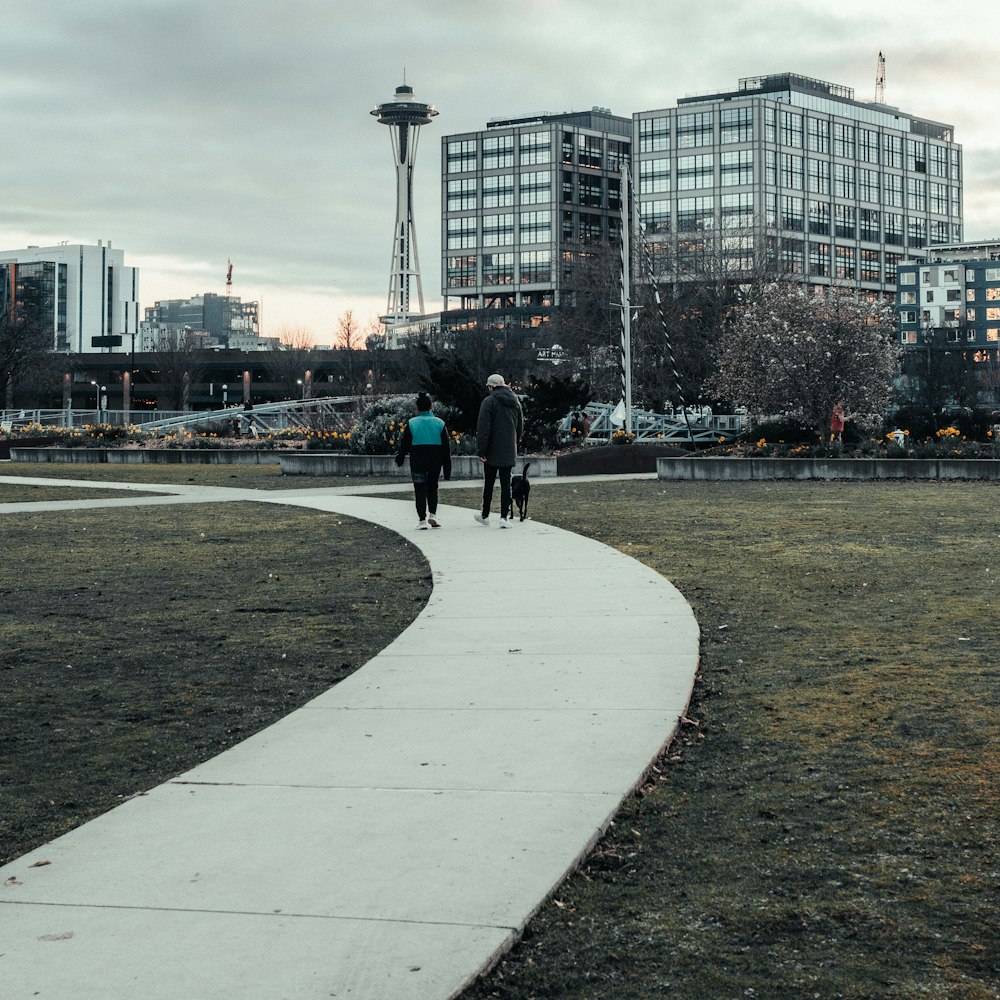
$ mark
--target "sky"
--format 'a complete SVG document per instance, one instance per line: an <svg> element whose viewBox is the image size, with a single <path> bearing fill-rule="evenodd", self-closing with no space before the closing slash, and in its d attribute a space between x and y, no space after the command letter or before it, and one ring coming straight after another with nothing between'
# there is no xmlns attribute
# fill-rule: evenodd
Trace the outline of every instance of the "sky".
<svg viewBox="0 0 1000 1000"><path fill-rule="evenodd" d="M404 81L440 114L421 129L414 179L414 213L426 311L440 309L440 145L442 136L481 129L493 118L607 107L618 115L673 106L680 96L735 88L740 77L793 72L854 88L857 99L874 99L878 52L886 56L886 102L909 113L952 125L965 153L965 239L1000 237L1000 131L994 121L1000 98L1000 62L992 57L989 42L1000 34L1000 5L994 0L882 0L876 3L853 0L505 0L281 0L0 0L0 191L0 249L110 240L140 272L140 303L225 291L227 261L233 263L233 294L262 304L262 334L329 344L346 309L364 327L386 309L395 207L395 180L389 130L369 114Z"/></svg>

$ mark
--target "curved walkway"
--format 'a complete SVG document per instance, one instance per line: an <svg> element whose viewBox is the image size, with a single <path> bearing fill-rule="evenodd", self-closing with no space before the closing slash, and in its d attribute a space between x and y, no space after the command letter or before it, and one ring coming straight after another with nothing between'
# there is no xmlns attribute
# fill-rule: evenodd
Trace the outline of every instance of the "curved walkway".
<svg viewBox="0 0 1000 1000"><path fill-rule="evenodd" d="M433 591L425 610L396 640L352 676L291 715L236 747L0 869L0 980L4 998L56 1000L293 1000L445 1000L455 995L514 940L544 899L593 844L674 730L689 698L698 659L698 627L688 605L670 583L637 561L598 543L532 520L506 531L476 525L467 509L441 507L442 530L415 532L412 503L347 495L337 490L254 491L148 486L174 496L75 502L75 506L244 500L304 506L363 518L403 534L424 552L433 570Z"/></svg>

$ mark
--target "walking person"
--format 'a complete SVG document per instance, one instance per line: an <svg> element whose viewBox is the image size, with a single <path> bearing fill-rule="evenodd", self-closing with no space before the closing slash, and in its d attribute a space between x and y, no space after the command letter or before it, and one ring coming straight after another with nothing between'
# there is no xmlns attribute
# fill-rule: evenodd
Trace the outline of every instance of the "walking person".
<svg viewBox="0 0 1000 1000"><path fill-rule="evenodd" d="M411 477L414 489L416 507L419 519L417 528L421 530L441 527L441 522L437 517L438 493L438 480L442 470L444 479L449 481L451 473L450 437L445 422L433 414L431 397L423 392L416 397L417 415L407 420L395 457L397 466L402 467L405 457L409 453Z"/></svg>
<svg viewBox="0 0 1000 1000"><path fill-rule="evenodd" d="M513 524L512 512L511 475L517 460L517 448L523 433L524 419L519 401L500 374L491 374L487 380L487 396L481 405L477 425L477 453L484 466L484 486L481 512L473 516L480 525L488 526L495 482L499 477L501 489L500 528L507 528Z"/></svg>

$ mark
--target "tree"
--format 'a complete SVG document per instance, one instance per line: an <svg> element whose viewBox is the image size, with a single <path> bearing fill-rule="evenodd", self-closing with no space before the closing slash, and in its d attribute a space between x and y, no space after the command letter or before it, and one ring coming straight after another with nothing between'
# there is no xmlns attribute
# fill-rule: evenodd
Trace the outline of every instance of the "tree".
<svg viewBox="0 0 1000 1000"><path fill-rule="evenodd" d="M47 374L47 359L52 347L52 329L30 314L16 311L12 313L4 312L0 317L0 397L7 398L11 395L14 385L31 377L41 377Z"/></svg>
<svg viewBox="0 0 1000 1000"><path fill-rule="evenodd" d="M825 440L833 407L839 401L849 413L883 413L891 397L892 385L899 368L899 352L893 340L892 310L883 303L864 300L847 289L831 288L814 294L802 286L776 283L763 288L758 299L742 307L722 338L718 371L710 381L711 390L758 415L797 413Z"/></svg>
<svg viewBox="0 0 1000 1000"><path fill-rule="evenodd" d="M205 370L205 352L201 349L199 335L193 331L171 331L160 339L158 348L153 354L164 403L176 410L186 410L190 408L189 398L190 386L201 381Z"/></svg>
<svg viewBox="0 0 1000 1000"><path fill-rule="evenodd" d="M571 410L584 408L590 400L590 389L587 383L570 376L541 377L536 375L529 382L527 395L523 402L525 421L524 442L526 448L553 448L557 443L558 424Z"/></svg>
<svg viewBox="0 0 1000 1000"><path fill-rule="evenodd" d="M488 374L477 373L464 359L453 352L434 353L424 345L419 345L417 349L426 366L427 374L419 376L420 387L442 403L455 408L460 415L454 422L453 430L467 432L475 429L480 406L485 394L485 382Z"/></svg>

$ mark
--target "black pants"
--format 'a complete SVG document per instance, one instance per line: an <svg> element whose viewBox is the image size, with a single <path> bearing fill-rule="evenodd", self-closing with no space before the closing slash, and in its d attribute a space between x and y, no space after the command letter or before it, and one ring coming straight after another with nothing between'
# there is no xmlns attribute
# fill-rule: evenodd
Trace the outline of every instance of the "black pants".
<svg viewBox="0 0 1000 1000"><path fill-rule="evenodd" d="M428 511L432 516L436 513L438 502L438 483L440 471L440 466L424 472L411 471L411 476L414 488L416 508L419 520L424 520Z"/></svg>
<svg viewBox="0 0 1000 1000"><path fill-rule="evenodd" d="M484 468L484 485L482 507L482 517L487 517L490 512L495 482L499 474L501 490L501 517L510 517L512 507L511 484L512 467L499 467L485 463Z"/></svg>

